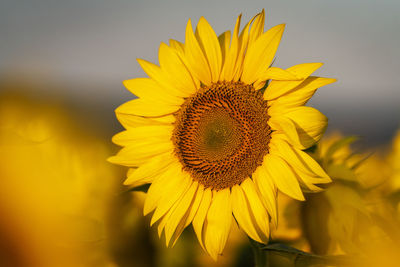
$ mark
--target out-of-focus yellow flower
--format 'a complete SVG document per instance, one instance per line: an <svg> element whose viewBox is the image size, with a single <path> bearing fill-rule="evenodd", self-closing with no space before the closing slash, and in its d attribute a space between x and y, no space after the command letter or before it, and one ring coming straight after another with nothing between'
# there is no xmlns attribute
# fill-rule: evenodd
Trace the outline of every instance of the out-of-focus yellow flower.
<svg viewBox="0 0 400 267"><path fill-rule="evenodd" d="M285 195L286 194L279 193L277 197L278 205L280 211L278 215L278 224L276 228L271 228L271 239L288 242L294 242L298 241L301 237L301 230L299 227L300 221L300 203ZM295 247L299 248L298 246Z"/></svg>
<svg viewBox="0 0 400 267"><path fill-rule="evenodd" d="M322 140L315 149L309 152L325 169L333 181L323 192L307 194L306 202L288 203L284 205L295 207L299 204L297 211L300 215L301 223L297 222L297 227L303 229L303 238L309 242L312 252L319 254L347 254L352 256L355 261L355 266L397 266L400 249L400 218L396 212L400 198L395 180L398 161L399 135L394 139L391 150L379 149L372 153L355 154L349 146L356 139L352 137L344 137L337 133ZM287 242L307 252L307 247L296 242L298 238L286 238ZM292 216L282 217L286 223L296 223ZM282 219L278 227L282 224Z"/></svg>
<svg viewBox="0 0 400 267"><path fill-rule="evenodd" d="M0 247L6 246L9 252L1 255L0 266L113 266L107 253L106 234L106 218L110 197L116 181L115 169L104 160L110 152L105 144L93 134L83 132L83 128L56 107L37 104L17 97L1 96L0 102Z"/></svg>
<svg viewBox="0 0 400 267"><path fill-rule="evenodd" d="M369 189L365 197L372 224L369 224L363 221L357 225L360 232L365 233L359 237L363 242L358 243L360 251L366 256L361 258L359 266L384 266L393 267L398 266L400 251L400 184L399 178L400 150L400 132L398 132L392 142L391 146L382 148L374 154L359 167L359 176L362 184Z"/></svg>
<svg viewBox="0 0 400 267"><path fill-rule="evenodd" d="M326 190L320 193L314 194L310 194L303 206L303 228L313 251L320 254L344 253L360 253L360 245L368 240L363 240L365 236L371 237L376 230L371 220L369 208L368 209L370 199L366 199L367 189L378 184L381 180L380 175L372 180L364 176L365 168L371 164L377 167L378 161L373 160L366 155L356 154L351 151L350 144L357 139L353 137L347 137L343 138L340 134L336 133L327 138L321 140L316 149L311 155L319 162L333 180L332 185L328 186Z"/></svg>
<svg viewBox="0 0 400 267"><path fill-rule="evenodd" d="M241 15L237 18L234 32L226 31L218 37L205 18L201 17L194 33L190 19L187 25L185 43L171 40L169 45L162 43L159 50L160 67L144 60L137 60L149 78L138 78L124 81L124 86L139 98L129 101L116 109L116 115L126 130L114 136L112 141L123 147L110 161L114 163L130 167L125 184L135 186L151 183L144 206L144 215L152 213L151 224L158 223L158 234L165 233L166 245L173 245L186 227L192 224L201 246L215 259L222 253L231 230L232 222L236 223L253 239L261 243L268 243L271 222L277 224L276 194L277 189L297 200L304 200L301 185L311 191L321 190L316 184L325 184L332 181L315 161L301 150L311 146L320 139L327 125L327 118L317 110L305 105L318 88L333 83L335 79L311 76L314 71L321 67L323 63L309 63L296 65L285 70L271 65L284 31L284 24L278 25L264 32L264 10L252 18L240 32Z"/></svg>

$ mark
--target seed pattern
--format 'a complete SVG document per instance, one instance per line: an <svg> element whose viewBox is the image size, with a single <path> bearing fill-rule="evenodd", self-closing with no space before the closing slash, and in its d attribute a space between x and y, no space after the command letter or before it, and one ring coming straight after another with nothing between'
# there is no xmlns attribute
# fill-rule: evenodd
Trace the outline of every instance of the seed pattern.
<svg viewBox="0 0 400 267"><path fill-rule="evenodd" d="M254 89L252 85L247 85L241 82L218 82L207 87L203 87L195 94L185 100L180 109L175 115L176 120L172 138L177 156L182 164L184 169L191 174L192 178L205 186L217 190L231 187L242 182L254 172L262 163L263 157L267 154L271 131L268 121L267 103L263 98L262 93Z"/></svg>

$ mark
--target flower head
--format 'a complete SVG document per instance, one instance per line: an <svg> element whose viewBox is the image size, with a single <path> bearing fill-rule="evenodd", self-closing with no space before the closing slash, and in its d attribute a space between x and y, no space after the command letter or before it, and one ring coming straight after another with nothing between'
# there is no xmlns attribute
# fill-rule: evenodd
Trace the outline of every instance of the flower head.
<svg viewBox="0 0 400 267"><path fill-rule="evenodd" d="M264 10L246 24L239 34L241 15L237 20L233 32L227 31L217 36L204 17L200 18L195 33L189 20L186 29L185 44L171 39L169 45L161 43L159 51L159 66L143 60L137 60L149 77L124 81L124 86L138 97L118 107L116 111L117 117L126 130L114 136L113 142L124 147L109 161L130 167L125 184L135 186L151 183L144 206L144 215L153 212L151 224L157 222L160 236L164 230L167 244L173 244L186 226L192 223L200 243L214 259L222 253L231 227L233 215L239 225L253 240L268 243L270 222L276 224L276 195L277 189L295 199L303 200L302 186L312 191L319 190L318 184L329 183L330 179L318 164L302 150L311 146L320 139L327 125L327 118L314 108L303 106L319 87L332 83L335 79L309 76L323 64L311 63L296 65L285 70L271 66L283 33L284 25L278 25L264 32Z"/></svg>
<svg viewBox="0 0 400 267"><path fill-rule="evenodd" d="M344 137L339 133L335 133L321 140L314 151L310 153L321 165L334 182L328 186L325 191L317 194L310 194L302 206L303 230L310 243L311 248L315 253L322 254L346 253L357 254L366 253L368 247L372 243L374 247L376 242L384 240L386 236L380 227L382 223L378 223L377 216L389 217L388 208L382 196L382 187L388 182L387 171L388 167L384 159L380 157L378 153L355 153L351 145L357 138L353 136Z"/></svg>

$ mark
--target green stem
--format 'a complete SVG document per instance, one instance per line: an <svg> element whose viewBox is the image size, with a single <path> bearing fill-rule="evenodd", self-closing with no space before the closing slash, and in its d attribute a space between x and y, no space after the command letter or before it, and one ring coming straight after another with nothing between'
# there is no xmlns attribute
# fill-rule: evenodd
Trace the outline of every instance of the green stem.
<svg viewBox="0 0 400 267"><path fill-rule="evenodd" d="M255 267L269 267L268 252L261 249L261 244L260 244L252 239L250 238L249 238L253 253L254 257L255 265Z"/></svg>

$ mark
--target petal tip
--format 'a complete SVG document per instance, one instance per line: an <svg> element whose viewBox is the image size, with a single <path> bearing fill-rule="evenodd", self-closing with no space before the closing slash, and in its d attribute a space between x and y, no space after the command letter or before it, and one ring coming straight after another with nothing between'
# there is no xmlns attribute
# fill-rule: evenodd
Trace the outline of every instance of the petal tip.
<svg viewBox="0 0 400 267"><path fill-rule="evenodd" d="M108 157L106 160L110 163L114 164L118 164L118 161L116 156L110 156L112 157Z"/></svg>
<svg viewBox="0 0 400 267"><path fill-rule="evenodd" d="M128 88L128 84L130 80L123 80L122 83L125 88Z"/></svg>
<svg viewBox="0 0 400 267"><path fill-rule="evenodd" d="M128 177L126 180L125 178L125 182L124 180L123 185L131 185L132 183Z"/></svg>
<svg viewBox="0 0 400 267"><path fill-rule="evenodd" d="M123 105L123 104L122 104L116 108L115 111L116 114L126 114L126 112L122 111L124 110Z"/></svg>
<svg viewBox="0 0 400 267"><path fill-rule="evenodd" d="M192 29L192 25L191 18L189 18L187 22L186 29L187 32L189 29Z"/></svg>

